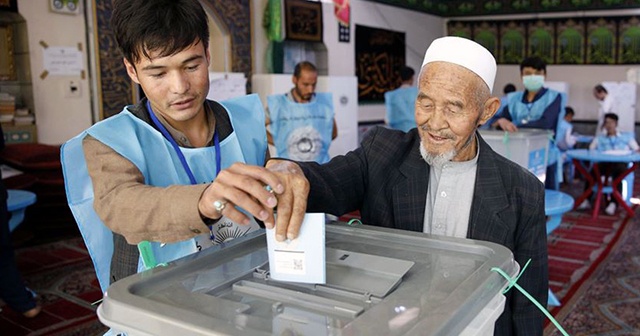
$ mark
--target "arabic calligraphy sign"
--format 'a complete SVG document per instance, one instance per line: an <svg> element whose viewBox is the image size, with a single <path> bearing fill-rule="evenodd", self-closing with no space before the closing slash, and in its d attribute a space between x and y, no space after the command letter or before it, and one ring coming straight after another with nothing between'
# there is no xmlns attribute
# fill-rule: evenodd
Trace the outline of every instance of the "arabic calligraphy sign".
<svg viewBox="0 0 640 336"><path fill-rule="evenodd" d="M379 102L384 101L384 92L394 89L401 85L400 72L401 68L405 65L405 34L388 30L356 25L356 49L355 58L356 75L358 78L358 94L360 102Z"/></svg>

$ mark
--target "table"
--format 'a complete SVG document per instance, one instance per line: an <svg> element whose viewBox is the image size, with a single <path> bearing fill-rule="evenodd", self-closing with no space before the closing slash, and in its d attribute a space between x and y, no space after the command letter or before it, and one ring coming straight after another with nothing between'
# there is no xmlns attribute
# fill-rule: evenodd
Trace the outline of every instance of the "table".
<svg viewBox="0 0 640 336"><path fill-rule="evenodd" d="M592 218L596 219L600 208L601 198L603 193L611 193L614 198L618 203L630 216L635 215L633 211L619 193L617 187L625 177L636 169L640 160L640 153L634 152L624 155L616 155L608 154L595 150L579 149L577 150L570 150L566 152L567 156L572 159L576 168L586 179L588 186L583 194L575 201L574 208L578 206L593 193L594 185L596 188L596 200L593 209ZM631 167L626 170L611 182L603 181L598 164L604 162L633 163ZM595 178L591 175L582 162L589 162L593 163L593 170Z"/></svg>
<svg viewBox="0 0 640 336"><path fill-rule="evenodd" d="M554 231L561 223L562 215L573 208L574 202L573 198L569 195L565 193L553 190L546 189L545 192L545 215L549 217L546 224L547 230L547 235ZM555 306L559 306L560 302L550 289L549 290L548 305Z"/></svg>

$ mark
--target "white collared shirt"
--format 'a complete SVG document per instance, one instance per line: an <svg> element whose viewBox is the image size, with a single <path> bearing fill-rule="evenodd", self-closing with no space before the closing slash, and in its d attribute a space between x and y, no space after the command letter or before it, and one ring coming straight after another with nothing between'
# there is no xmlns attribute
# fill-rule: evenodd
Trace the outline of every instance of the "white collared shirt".
<svg viewBox="0 0 640 336"><path fill-rule="evenodd" d="M431 166L429 178L429 185L427 194L423 228L423 232L432 234L465 238L467 234L472 200L474 192L479 150L479 145L475 157L471 160L460 162L449 161L441 169Z"/></svg>

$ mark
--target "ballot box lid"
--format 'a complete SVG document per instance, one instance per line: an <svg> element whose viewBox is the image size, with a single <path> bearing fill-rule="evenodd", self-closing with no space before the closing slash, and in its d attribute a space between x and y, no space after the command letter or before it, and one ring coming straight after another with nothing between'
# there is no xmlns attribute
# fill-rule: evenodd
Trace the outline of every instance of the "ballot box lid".
<svg viewBox="0 0 640 336"><path fill-rule="evenodd" d="M264 229L205 250L170 263L120 280L110 286L98 311L99 319L111 328L132 335L386 335L459 335L504 290L508 282L491 268L499 268L514 277L520 269L511 252L501 245L483 241L427 235L422 233L360 225L352 226L342 223L333 223L326 226L326 284L307 284L275 281L269 278L269 266ZM496 320L503 306L494 315Z"/></svg>

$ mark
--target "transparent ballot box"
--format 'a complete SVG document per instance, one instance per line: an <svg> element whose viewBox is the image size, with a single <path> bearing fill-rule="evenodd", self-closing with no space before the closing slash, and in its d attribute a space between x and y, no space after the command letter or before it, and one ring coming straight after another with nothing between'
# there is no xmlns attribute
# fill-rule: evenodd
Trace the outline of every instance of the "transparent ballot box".
<svg viewBox="0 0 640 336"><path fill-rule="evenodd" d="M511 133L505 131L485 130L478 130L482 137L491 147L494 151L512 161L527 169L539 178L543 183L546 178L546 170L548 159L550 131L542 129L527 129L519 128L517 132Z"/></svg>
<svg viewBox="0 0 640 336"><path fill-rule="evenodd" d="M433 236L420 233L359 225L354 227L335 222L326 227L326 284L306 284L276 281L269 278L269 266L264 229L254 232L247 236L118 281L110 286L98 311L100 321L117 331L133 335L483 335L492 334L495 322L503 311L505 297L501 294L508 281L490 269L497 266L513 277L520 270L509 249L489 242Z"/></svg>

